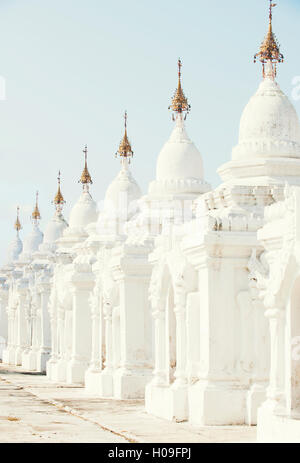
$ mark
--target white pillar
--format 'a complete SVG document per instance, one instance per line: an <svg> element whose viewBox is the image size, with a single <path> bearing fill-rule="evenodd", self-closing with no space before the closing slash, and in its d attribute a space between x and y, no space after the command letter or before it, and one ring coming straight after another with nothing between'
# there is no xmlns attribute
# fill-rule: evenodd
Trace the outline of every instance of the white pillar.
<svg viewBox="0 0 300 463"><path fill-rule="evenodd" d="M270 326L270 336L271 358L269 384L267 391L267 398L269 402L272 402L275 408L283 397L284 393L284 354L285 350L284 341L284 311L277 308L266 310L266 317L268 317Z"/></svg>
<svg viewBox="0 0 300 463"><path fill-rule="evenodd" d="M93 308L91 317L92 321L92 345L91 360L90 369L94 371L99 371L101 370L100 343L101 334L100 329L100 315L99 308L95 306Z"/></svg>
<svg viewBox="0 0 300 463"><path fill-rule="evenodd" d="M16 336L17 335L16 343L15 364L20 366L22 363L22 353L26 347L27 339L27 334L25 314L26 294L22 291L19 296L18 304L16 312L17 318Z"/></svg>
<svg viewBox="0 0 300 463"><path fill-rule="evenodd" d="M89 297L93 286L87 285L81 286L77 280L73 288L72 331L72 353L71 360L68 364L67 369L67 383L84 383L85 372L88 368L91 359L92 335L92 331L91 314L89 302Z"/></svg>
<svg viewBox="0 0 300 463"><path fill-rule="evenodd" d="M105 340L106 352L104 366L105 364L105 372L107 373L112 371L113 367L113 356L112 327L112 308L110 304L111 303L105 303L104 308L105 331Z"/></svg>
<svg viewBox="0 0 300 463"><path fill-rule="evenodd" d="M58 334L57 332L58 328L56 312L55 314L52 308L51 312L49 309L50 328L51 330L51 346L50 357L46 365L47 377L48 375L49 379L53 379L53 366L57 364L58 358Z"/></svg>
<svg viewBox="0 0 300 463"><path fill-rule="evenodd" d="M103 307L103 313L105 329L105 355L104 368L101 373L100 378L99 387L100 391L100 395L104 397L109 397L113 396L113 375L114 371L113 366L113 345L112 322L112 306L110 302L104 300Z"/></svg>
<svg viewBox="0 0 300 463"><path fill-rule="evenodd" d="M39 349L37 355L37 370L41 372L46 371L46 363L50 357L51 347L51 336L50 319L50 315L48 309L49 300L50 292L50 284L44 283L41 288L40 299L40 338Z"/></svg>
<svg viewBox="0 0 300 463"><path fill-rule="evenodd" d="M6 309L8 301L8 289L0 286L0 360L2 360L3 352L3 350L7 347L8 341L8 318ZM3 286L5 282L5 279L2 284Z"/></svg>
<svg viewBox="0 0 300 463"><path fill-rule="evenodd" d="M168 385L168 367L166 359L166 340L165 311L157 309L152 313L154 320L155 349L155 368L153 372L154 377L152 383L156 385Z"/></svg>
<svg viewBox="0 0 300 463"><path fill-rule="evenodd" d="M87 392L97 395L101 393L101 375L103 367L102 362L103 349L102 344L104 336L102 330L103 330L102 323L103 318L102 307L102 295L99 287L96 286L91 296L89 301L91 309L92 335L91 362L85 374L85 387Z"/></svg>
<svg viewBox="0 0 300 463"><path fill-rule="evenodd" d="M186 369L187 351L186 326L186 308L182 305L179 304L175 306L176 324L176 368L174 376L176 377L175 384L177 386L182 386L186 385L187 381L187 373Z"/></svg>
<svg viewBox="0 0 300 463"><path fill-rule="evenodd" d="M120 346L120 310L119 306L113 309L112 320L112 327L113 349L113 366L115 370L119 368L120 364L121 357Z"/></svg>

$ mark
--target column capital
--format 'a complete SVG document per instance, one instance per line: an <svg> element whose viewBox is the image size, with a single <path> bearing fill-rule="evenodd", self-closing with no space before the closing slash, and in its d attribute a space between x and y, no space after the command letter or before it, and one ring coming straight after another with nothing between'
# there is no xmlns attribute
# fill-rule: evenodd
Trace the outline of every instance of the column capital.
<svg viewBox="0 0 300 463"><path fill-rule="evenodd" d="M277 308L270 308L265 311L265 316L270 319L283 319L285 315L285 311L281 309Z"/></svg>
<svg viewBox="0 0 300 463"><path fill-rule="evenodd" d="M154 319L161 319L161 320L165 319L165 311L157 309L155 309L152 313Z"/></svg>

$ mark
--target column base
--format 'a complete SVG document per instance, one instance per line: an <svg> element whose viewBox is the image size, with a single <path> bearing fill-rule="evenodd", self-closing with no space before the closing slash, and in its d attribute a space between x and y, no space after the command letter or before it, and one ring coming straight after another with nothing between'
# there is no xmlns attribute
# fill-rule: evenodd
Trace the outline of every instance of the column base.
<svg viewBox="0 0 300 463"><path fill-rule="evenodd" d="M59 359L56 363L52 364L51 371L51 377L50 379L57 382L65 382L66 380L66 375L67 361L62 359Z"/></svg>
<svg viewBox="0 0 300 463"><path fill-rule="evenodd" d="M204 426L207 425L240 425L245 423L245 416L246 412L245 408L246 396L247 390L229 382L215 383L204 381L200 381L188 387L189 419L191 424Z"/></svg>
<svg viewBox="0 0 300 463"><path fill-rule="evenodd" d="M46 371L46 367L47 363L50 358L50 351L46 350L39 350L36 354L36 369L38 372L45 373Z"/></svg>
<svg viewBox="0 0 300 463"><path fill-rule="evenodd" d="M2 357L2 362L6 364L14 364L15 360L15 348L13 347L7 347L7 348L3 350Z"/></svg>
<svg viewBox="0 0 300 463"><path fill-rule="evenodd" d="M257 441L260 443L300 443L300 413L290 416L284 414L280 415L275 415L273 410L264 404L258 409Z"/></svg>
<svg viewBox="0 0 300 463"><path fill-rule="evenodd" d="M0 361L4 360L3 359L3 352L6 348L6 343L5 339L0 336Z"/></svg>
<svg viewBox="0 0 300 463"><path fill-rule="evenodd" d="M145 397L145 389L146 385L150 382L153 377L152 370L132 371L125 371L122 369L118 369L115 373L113 377L113 394L116 399L137 399Z"/></svg>
<svg viewBox="0 0 300 463"><path fill-rule="evenodd" d="M188 419L188 393L187 385L176 386L176 385L169 386L157 385L152 382L147 384L145 392L145 404L146 412L153 415L166 419L170 421L174 420L180 422Z"/></svg>
<svg viewBox="0 0 300 463"><path fill-rule="evenodd" d="M22 356L22 361L21 363L23 368L29 371L36 371L37 361L36 363L36 358L37 352L29 349L30 350L23 351Z"/></svg>
<svg viewBox="0 0 300 463"><path fill-rule="evenodd" d="M88 367L88 362L81 362L72 360L67 363L66 374L66 382L69 384L84 384L85 376L85 372L87 371Z"/></svg>
<svg viewBox="0 0 300 463"><path fill-rule="evenodd" d="M101 373L99 379L99 393L101 397L113 397L113 371L111 370L106 370L104 369Z"/></svg>
<svg viewBox="0 0 300 463"><path fill-rule="evenodd" d="M15 356L14 363L15 365L20 366L22 365L22 355L25 349L26 348L18 347L17 347L15 352Z"/></svg>
<svg viewBox="0 0 300 463"><path fill-rule="evenodd" d="M85 391L90 394L100 395L101 372L101 371L102 370L98 369L89 368L85 373L85 383L84 381L85 387Z"/></svg>
<svg viewBox="0 0 300 463"><path fill-rule="evenodd" d="M46 364L46 375L51 381L52 379L53 373L53 369L55 365L56 365L58 360L55 358L50 357Z"/></svg>
<svg viewBox="0 0 300 463"><path fill-rule="evenodd" d="M257 425L257 413L258 409L266 399L266 393L267 383L265 384L253 384L247 394L246 403L246 424L251 425Z"/></svg>

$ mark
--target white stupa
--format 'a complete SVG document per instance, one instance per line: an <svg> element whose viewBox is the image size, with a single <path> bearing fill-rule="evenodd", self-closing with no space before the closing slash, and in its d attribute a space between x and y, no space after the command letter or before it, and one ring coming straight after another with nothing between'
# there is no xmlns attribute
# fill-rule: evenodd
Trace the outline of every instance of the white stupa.
<svg viewBox="0 0 300 463"><path fill-rule="evenodd" d="M178 64L178 85L170 107L175 114L175 126L170 137L161 150L158 157L156 169L156 180L150 183L149 190L149 194L161 196L179 194L200 194L210 190L210 186L204 181L204 174L202 156L187 134L184 122L184 112L188 113L190 109L189 105L182 89L181 80L181 62L179 59Z"/></svg>
<svg viewBox="0 0 300 463"><path fill-rule="evenodd" d="M93 199L89 191L89 185L93 184L87 165L87 147L86 145L84 151L85 159L84 168L79 183L83 185L83 190L78 200L72 208L69 219L69 227L65 228L58 244L63 247L69 247L87 237L86 227L92 223L97 221L98 215L96 202Z"/></svg>
<svg viewBox="0 0 300 463"><path fill-rule="evenodd" d="M68 226L68 224L64 218L62 212L63 206L65 203L61 190L60 183L61 185L61 175L59 171L58 178L58 189L53 201L53 203L55 206L55 212L53 216L47 225L45 229L43 241L38 250L42 253L53 253L57 246L56 241L62 236L63 232Z"/></svg>
<svg viewBox="0 0 300 463"><path fill-rule="evenodd" d="M109 186L106 191L104 203L104 208L107 213L112 206L117 216L119 214L125 200L128 205L130 210L131 203L137 201L141 196L141 191L139 186L135 180L129 168L129 162L127 157L123 157L125 158L121 158L121 170ZM131 214L125 216L129 219Z"/></svg>
<svg viewBox="0 0 300 463"><path fill-rule="evenodd" d="M232 150L232 160L219 168L218 172L224 181L244 183L243 181L249 184L249 179L254 184L271 184L280 182L299 183L300 169L300 127L298 115L293 105L282 91L276 81L277 63L283 62L283 56L280 52L278 43L272 29L272 17L270 12L269 30L261 46L260 51L254 58L260 60L263 66L263 79L257 91L247 104L241 116L238 145Z"/></svg>
<svg viewBox="0 0 300 463"><path fill-rule="evenodd" d="M32 259L33 255L38 249L43 240L43 234L39 227L39 222L41 217L38 205L38 191L36 194L36 204L31 216L32 220L32 225L33 227L31 232L24 240L23 248L22 252L19 257L19 261L26 262Z"/></svg>
<svg viewBox="0 0 300 463"><path fill-rule="evenodd" d="M127 244L146 244L162 233L169 233L170 225L180 225L192 217L192 201L201 195L211 190L211 186L205 181L202 156L187 134L184 121L191 108L182 88L181 77L182 60L178 59L178 84L169 109L173 112L173 118L175 125L170 137L161 150L157 160L155 181L150 182L147 195L143 196L139 202L140 212L137 216L130 220L126 226L128 235Z"/></svg>
<svg viewBox="0 0 300 463"><path fill-rule="evenodd" d="M16 235L14 239L11 242L8 247L6 259L6 265L10 265L17 261L23 249L23 244L20 238L19 233L22 227L19 218L19 206L17 209L17 216L16 221L14 225L14 227L16 231Z"/></svg>
<svg viewBox="0 0 300 463"><path fill-rule="evenodd" d="M126 111L124 116L125 122L125 129L124 134L115 157L120 157L121 163L121 168L118 174L108 187L106 191L104 202L104 208L103 212L99 218L99 225L107 220L114 220L124 222L130 219L138 210L138 201L142 194L139 186L133 177L129 167L133 154L132 148L127 135L127 113Z"/></svg>

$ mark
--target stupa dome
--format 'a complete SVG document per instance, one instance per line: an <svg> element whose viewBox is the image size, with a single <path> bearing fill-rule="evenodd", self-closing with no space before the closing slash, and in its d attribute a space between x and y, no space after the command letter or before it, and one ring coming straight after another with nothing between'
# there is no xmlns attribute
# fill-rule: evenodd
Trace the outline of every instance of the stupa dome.
<svg viewBox="0 0 300 463"><path fill-rule="evenodd" d="M156 196L175 194L201 194L210 190L210 185L204 181L204 175L202 158L199 151L188 136L183 121L182 114L178 114L176 118L176 123L169 139L162 148L158 157L156 169L156 180L150 183L149 190L149 194Z"/></svg>
<svg viewBox="0 0 300 463"><path fill-rule="evenodd" d="M271 78L265 78L261 83L257 91L247 104L244 110L241 118L239 136L239 144L233 149L232 156L232 160L246 159L262 157L279 157L300 158L300 126L298 116L294 107L291 103L288 98L281 90L277 82Z"/></svg>
<svg viewBox="0 0 300 463"><path fill-rule="evenodd" d="M203 164L201 154L194 144L189 138L186 131L182 117L179 115L176 120L176 124L169 139L162 148L158 157L156 171L156 177L157 181L179 179L203 179Z"/></svg>
<svg viewBox="0 0 300 463"><path fill-rule="evenodd" d="M115 178L111 183L107 189L104 202L105 209L107 212L110 208L114 208L115 211L119 211L121 207L125 204L128 206L134 201L138 200L141 196L141 192L140 188L135 180L132 175L131 171L123 164L123 167Z"/></svg>
<svg viewBox="0 0 300 463"><path fill-rule="evenodd" d="M43 240L43 234L39 228L38 224L34 222L33 228L30 234L24 239L23 250L21 254L20 255L20 259L26 259L31 257L33 253L37 251L39 247Z"/></svg>
<svg viewBox="0 0 300 463"><path fill-rule="evenodd" d="M68 226L68 225L63 216L61 212L56 211L54 215L50 221L47 225L44 234L44 238L42 243L38 249L42 252L50 252L54 251L56 247L55 242L62 236L63 232Z"/></svg>
<svg viewBox="0 0 300 463"><path fill-rule="evenodd" d="M97 221L97 209L95 201L92 198L88 190L83 190L83 191L80 197L73 207L70 214L69 225L70 228L85 228L89 223Z"/></svg>
<svg viewBox="0 0 300 463"><path fill-rule="evenodd" d="M18 260L19 256L21 253L23 249L23 245L21 240L19 236L17 235L13 241L10 244L7 251L7 255L6 262L8 263L12 263L17 260Z"/></svg>

